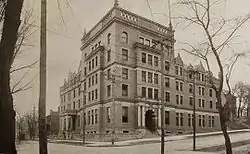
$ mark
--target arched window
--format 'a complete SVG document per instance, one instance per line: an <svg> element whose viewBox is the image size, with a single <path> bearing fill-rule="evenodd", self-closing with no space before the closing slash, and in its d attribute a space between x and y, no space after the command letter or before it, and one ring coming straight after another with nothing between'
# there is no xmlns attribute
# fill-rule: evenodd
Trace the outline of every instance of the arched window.
<svg viewBox="0 0 250 154"><path fill-rule="evenodd" d="M111 33L108 33L107 38L107 43L110 44L111 40Z"/></svg>
<svg viewBox="0 0 250 154"><path fill-rule="evenodd" d="M128 36L127 32L122 32L122 33L121 37L123 42L128 43Z"/></svg>

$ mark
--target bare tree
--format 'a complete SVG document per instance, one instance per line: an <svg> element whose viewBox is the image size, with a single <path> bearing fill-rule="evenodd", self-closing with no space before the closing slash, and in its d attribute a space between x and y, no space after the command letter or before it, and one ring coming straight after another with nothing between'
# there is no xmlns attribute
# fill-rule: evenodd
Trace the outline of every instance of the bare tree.
<svg viewBox="0 0 250 154"><path fill-rule="evenodd" d="M15 48L14 54L12 58L11 71L10 69L11 79L11 92L12 94L16 94L20 92L20 91L24 91L29 89L31 88L30 84L33 82L36 77L36 76L29 81L23 85L21 83L29 73L39 61L37 60L29 64L20 66L14 65L14 62L20 58L22 58L22 53L29 47L33 47L29 40L33 37L36 31L36 29L34 29L35 21L32 19L34 15L34 8L30 8L25 10L22 12L22 21L18 31L18 38L16 43ZM15 81L14 82L13 75L14 77L16 73L22 73L23 71L23 73L20 78Z"/></svg>
<svg viewBox="0 0 250 154"><path fill-rule="evenodd" d="M11 66L13 62L13 58L18 37L18 30L21 23L20 19L23 5L23 0L14 1L12 0L0 0L0 6L2 6L1 11L1 22L3 26L2 30L0 46L0 127L0 153L4 153L15 154L17 153L15 145L15 112L13 108L13 98L11 93L10 84L10 74Z"/></svg>
<svg viewBox="0 0 250 154"><path fill-rule="evenodd" d="M219 74L218 85L213 78L212 73L208 73L208 77L213 88L216 94L218 104L217 105L220 117L221 129L223 133L225 139L226 151L227 154L232 154L232 148L230 138L227 132L227 122L229 119L228 114L233 97L229 83L230 77L231 77L235 62L244 54L235 54L234 57L236 60L231 63L229 68L228 66L226 70L223 66L223 59L221 56L222 52L225 51L226 47L230 47L230 45L235 37L236 32L250 19L250 14L245 17L241 17L226 19L223 17L219 17L213 12L216 5L223 1L221 0L206 0L202 1L196 0L182 0L177 3L178 7L183 7L189 11L189 12L176 18L184 22L188 26L194 25L202 30L202 33L207 37L199 43L199 47L195 47L195 45L185 44L191 49L183 49L191 54L203 59L206 64L208 71L211 72L211 67L214 62L208 59L208 56L213 56L219 69ZM228 87L228 91L225 96L226 96L226 102L224 105L222 101L223 89L223 85L225 80Z"/></svg>
<svg viewBox="0 0 250 154"><path fill-rule="evenodd" d="M33 111L27 114L26 118L28 126L28 131L30 139L30 140L34 140L36 133L38 129L38 124L37 126L38 120L36 116L35 109L34 107Z"/></svg>
<svg viewBox="0 0 250 154"><path fill-rule="evenodd" d="M233 92L237 97L239 101L239 103L237 111L237 116L239 119L242 111L242 109L244 109L246 107L247 103L247 98L249 91L247 90L249 90L247 86L247 85L242 82L239 82L234 86L233 91Z"/></svg>

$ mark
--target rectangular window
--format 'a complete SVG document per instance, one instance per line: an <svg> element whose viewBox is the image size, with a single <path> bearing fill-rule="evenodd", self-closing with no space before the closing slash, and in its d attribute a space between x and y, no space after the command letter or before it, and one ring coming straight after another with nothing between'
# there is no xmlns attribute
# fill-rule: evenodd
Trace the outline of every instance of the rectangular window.
<svg viewBox="0 0 250 154"><path fill-rule="evenodd" d="M146 87L142 87L142 97L146 97Z"/></svg>
<svg viewBox="0 0 250 154"><path fill-rule="evenodd" d="M180 96L180 103L182 106L183 102L183 96Z"/></svg>
<svg viewBox="0 0 250 154"><path fill-rule="evenodd" d="M183 118L184 120L183 113L180 113L180 126L183 126L184 125Z"/></svg>
<svg viewBox="0 0 250 154"><path fill-rule="evenodd" d="M166 102L170 102L170 92L165 92L165 96Z"/></svg>
<svg viewBox="0 0 250 154"><path fill-rule="evenodd" d="M99 90L95 89L95 99L99 98L98 97L98 91Z"/></svg>
<svg viewBox="0 0 250 154"><path fill-rule="evenodd" d="M213 101L210 101L210 105L209 105L212 110L213 107Z"/></svg>
<svg viewBox="0 0 250 154"><path fill-rule="evenodd" d="M158 74L154 74L154 84L158 84Z"/></svg>
<svg viewBox="0 0 250 154"><path fill-rule="evenodd" d="M154 57L154 66L158 66L158 64L159 58L155 56Z"/></svg>
<svg viewBox="0 0 250 154"><path fill-rule="evenodd" d="M107 88L107 97L110 97L111 95L111 85L108 85Z"/></svg>
<svg viewBox="0 0 250 154"><path fill-rule="evenodd" d="M193 93L193 85L191 84L189 84L189 93Z"/></svg>
<svg viewBox="0 0 250 154"><path fill-rule="evenodd" d="M87 89L86 86L86 80L83 85L84 91Z"/></svg>
<svg viewBox="0 0 250 154"><path fill-rule="evenodd" d="M198 117L198 123L199 127L202 127L202 119L200 114Z"/></svg>
<svg viewBox="0 0 250 154"><path fill-rule="evenodd" d="M91 77L89 77L89 85L88 83L89 86L87 87L91 87Z"/></svg>
<svg viewBox="0 0 250 154"><path fill-rule="evenodd" d="M209 89L209 96L212 97L213 97L213 90L211 89Z"/></svg>
<svg viewBox="0 0 250 154"><path fill-rule="evenodd" d="M201 99L199 99L199 107L203 106L201 104Z"/></svg>
<svg viewBox="0 0 250 154"><path fill-rule="evenodd" d="M89 71L91 71L91 61L89 61Z"/></svg>
<svg viewBox="0 0 250 154"><path fill-rule="evenodd" d="M194 78L193 77L192 73L188 73L189 80L190 79Z"/></svg>
<svg viewBox="0 0 250 154"><path fill-rule="evenodd" d="M91 92L88 92L88 100L91 101Z"/></svg>
<svg viewBox="0 0 250 154"><path fill-rule="evenodd" d="M111 121L111 114L110 107L107 107L107 123L110 123Z"/></svg>
<svg viewBox="0 0 250 154"><path fill-rule="evenodd" d="M193 97L189 97L189 105L192 106L193 106Z"/></svg>
<svg viewBox="0 0 250 154"><path fill-rule="evenodd" d="M96 56L95 58L96 66L98 66L98 57Z"/></svg>
<svg viewBox="0 0 250 154"><path fill-rule="evenodd" d="M73 102L73 110L75 110L76 106L75 107L75 102Z"/></svg>
<svg viewBox="0 0 250 154"><path fill-rule="evenodd" d="M208 116L209 120L208 122L208 126L211 127L211 120L212 122L211 116Z"/></svg>
<svg viewBox="0 0 250 154"><path fill-rule="evenodd" d="M73 93L73 98L77 97L76 96L76 92L74 88Z"/></svg>
<svg viewBox="0 0 250 154"><path fill-rule="evenodd" d="M99 123L98 122L98 118L97 109L95 109L95 124Z"/></svg>
<svg viewBox="0 0 250 154"><path fill-rule="evenodd" d="M176 90L179 91L179 83L180 82L176 81Z"/></svg>
<svg viewBox="0 0 250 154"><path fill-rule="evenodd" d="M165 111L165 125L170 125L170 112L169 111Z"/></svg>
<svg viewBox="0 0 250 154"><path fill-rule="evenodd" d="M146 53L142 53L142 63L146 63Z"/></svg>
<svg viewBox="0 0 250 154"><path fill-rule="evenodd" d="M92 110L91 113L91 120L93 126L94 123L94 110Z"/></svg>
<svg viewBox="0 0 250 154"><path fill-rule="evenodd" d="M201 81L204 81L205 79L204 73L203 75L202 73Z"/></svg>
<svg viewBox="0 0 250 154"><path fill-rule="evenodd" d="M107 53L107 61L109 62L111 58L111 50L108 50Z"/></svg>
<svg viewBox="0 0 250 154"><path fill-rule="evenodd" d="M212 116L212 127L215 127L215 118L216 117Z"/></svg>
<svg viewBox="0 0 250 154"><path fill-rule="evenodd" d="M153 93L152 88L148 88L148 97L149 99L153 99L153 97L152 93L152 91Z"/></svg>
<svg viewBox="0 0 250 154"><path fill-rule="evenodd" d="M148 54L148 63L149 65L153 65L152 57L153 56Z"/></svg>
<svg viewBox="0 0 250 154"><path fill-rule="evenodd" d="M146 82L146 71L142 71L142 81L145 82Z"/></svg>
<svg viewBox="0 0 250 154"><path fill-rule="evenodd" d="M94 64L95 66L94 60L93 58L91 64L92 62L92 69L94 69Z"/></svg>
<svg viewBox="0 0 250 154"><path fill-rule="evenodd" d="M183 91L183 84L184 83L180 82L180 91Z"/></svg>
<svg viewBox="0 0 250 154"><path fill-rule="evenodd" d="M205 106L205 100L203 98L202 103L202 108L206 107Z"/></svg>
<svg viewBox="0 0 250 154"><path fill-rule="evenodd" d="M90 118L91 120L90 116L91 118L90 112L89 110L88 113L88 125L90 125Z"/></svg>
<svg viewBox="0 0 250 154"><path fill-rule="evenodd" d="M179 67L179 72L180 70L179 75L182 76L183 75L183 71L182 67Z"/></svg>
<svg viewBox="0 0 250 154"><path fill-rule="evenodd" d="M169 71L170 69L170 63L167 61L165 61L165 71Z"/></svg>
<svg viewBox="0 0 250 154"><path fill-rule="evenodd" d="M152 83L152 78L153 74L150 72L148 72L148 83Z"/></svg>
<svg viewBox="0 0 250 154"><path fill-rule="evenodd" d="M95 76L92 76L92 85L96 84L95 83Z"/></svg>
<svg viewBox="0 0 250 154"><path fill-rule="evenodd" d="M82 95L81 94L81 87L79 87L78 90L78 96Z"/></svg>
<svg viewBox="0 0 250 154"><path fill-rule="evenodd" d="M192 125L192 119L191 114L188 114L188 126L191 127Z"/></svg>
<svg viewBox="0 0 250 154"><path fill-rule="evenodd" d="M122 84L122 96L128 96L128 85Z"/></svg>
<svg viewBox="0 0 250 154"><path fill-rule="evenodd" d="M200 85L198 89L199 95L201 95L201 89Z"/></svg>
<svg viewBox="0 0 250 154"><path fill-rule="evenodd" d="M179 126L180 124L179 120L180 116L179 118L179 113L176 113L176 126Z"/></svg>
<svg viewBox="0 0 250 154"><path fill-rule="evenodd" d="M94 91L93 89L91 96L92 94L92 100L94 100Z"/></svg>
<svg viewBox="0 0 250 154"><path fill-rule="evenodd" d="M86 103L87 98L85 94L84 93L83 102L84 106Z"/></svg>
<svg viewBox="0 0 250 154"><path fill-rule="evenodd" d="M202 127L205 127L205 115L202 115Z"/></svg>
<svg viewBox="0 0 250 154"><path fill-rule="evenodd" d="M176 95L176 104L179 104L180 100L179 102L179 95Z"/></svg>
<svg viewBox="0 0 250 154"><path fill-rule="evenodd" d="M169 78L165 78L165 87L169 88L170 86L170 79Z"/></svg>
<svg viewBox="0 0 250 154"><path fill-rule="evenodd" d="M158 89L154 89L154 99L158 100L159 96L158 97L159 93L159 90Z"/></svg>
<svg viewBox="0 0 250 154"><path fill-rule="evenodd" d="M205 94L205 87L202 87L201 91L202 89L202 96L206 95Z"/></svg>
<svg viewBox="0 0 250 154"><path fill-rule="evenodd" d="M128 50L126 49L122 49L122 60L128 61Z"/></svg>
<svg viewBox="0 0 250 154"><path fill-rule="evenodd" d="M175 66L175 74L178 75L179 75L179 67L177 66Z"/></svg>
<svg viewBox="0 0 250 154"><path fill-rule="evenodd" d="M170 67L170 63L167 61L165 61L165 71L169 71Z"/></svg>
<svg viewBox="0 0 250 154"><path fill-rule="evenodd" d="M124 123L128 123L128 107L123 106L122 109L122 122Z"/></svg>
<svg viewBox="0 0 250 154"><path fill-rule="evenodd" d="M122 68L122 78L124 79L128 79L128 69L126 68Z"/></svg>
<svg viewBox="0 0 250 154"><path fill-rule="evenodd" d="M98 74L95 74L95 84L99 83L98 82Z"/></svg>

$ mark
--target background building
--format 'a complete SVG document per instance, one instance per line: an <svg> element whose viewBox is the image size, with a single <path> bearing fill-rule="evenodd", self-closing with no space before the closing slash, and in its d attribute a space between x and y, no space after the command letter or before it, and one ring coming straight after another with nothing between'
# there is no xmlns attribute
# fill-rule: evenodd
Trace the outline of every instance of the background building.
<svg viewBox="0 0 250 154"><path fill-rule="evenodd" d="M46 116L47 132L47 133L50 137L52 135L56 135L54 136L58 135L59 129L59 115L58 111L56 111L50 110L50 114L47 116Z"/></svg>
<svg viewBox="0 0 250 154"><path fill-rule="evenodd" d="M65 133L67 137L71 138L73 133L76 136L82 134L83 124L88 138L104 140L109 137L114 128L116 136L120 139L143 137L149 131L159 130L161 118L160 115L160 98L165 97L165 116L166 132L175 133L191 132L192 128L193 88L193 78L195 78L195 89L197 113L197 131L211 131L220 129L218 113L216 107L216 100L215 93L212 89L207 77L209 72L206 71L201 63L197 66L185 65L180 55L174 52L174 30L170 27L164 26L120 8L117 1L114 6L89 32L84 34L81 47L82 55L79 67L78 72L69 74L68 78L60 89L61 104L60 105L60 132ZM164 60L165 80L165 96L160 95L161 82L160 73L160 46L155 44L153 40L164 40L168 47L164 50L165 54ZM190 74L190 70L195 70L199 72L195 75Z"/></svg>

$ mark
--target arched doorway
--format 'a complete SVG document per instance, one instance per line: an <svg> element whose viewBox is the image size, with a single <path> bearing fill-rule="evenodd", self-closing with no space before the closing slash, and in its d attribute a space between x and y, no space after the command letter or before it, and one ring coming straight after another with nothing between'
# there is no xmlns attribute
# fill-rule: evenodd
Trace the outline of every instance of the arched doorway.
<svg viewBox="0 0 250 154"><path fill-rule="evenodd" d="M156 128L155 121L156 123L155 119L156 115L155 115L154 111L150 110L148 110L145 115L145 124L146 128L152 132L156 131Z"/></svg>

